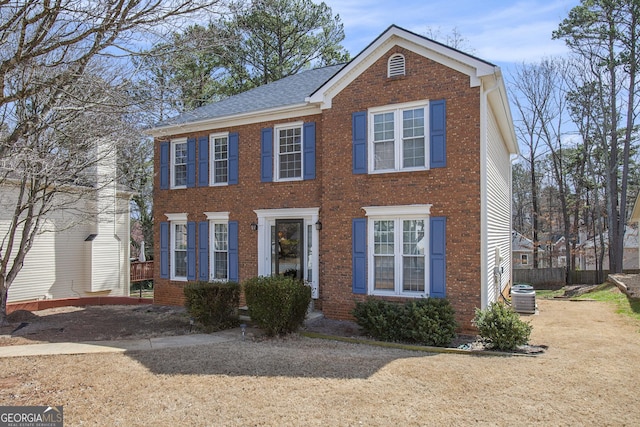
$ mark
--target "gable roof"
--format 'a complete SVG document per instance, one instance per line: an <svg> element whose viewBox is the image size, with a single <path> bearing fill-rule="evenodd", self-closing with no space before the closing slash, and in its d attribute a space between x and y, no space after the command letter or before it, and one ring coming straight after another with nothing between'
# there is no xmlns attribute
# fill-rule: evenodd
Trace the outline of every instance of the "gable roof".
<svg viewBox="0 0 640 427"><path fill-rule="evenodd" d="M469 76L470 87L480 87L495 115L499 130L511 155L519 152L505 85L500 68L490 63L399 27L392 25L348 63L306 71L199 108L160 123L147 132L151 135L157 137L180 133L203 131L214 128L235 126L263 121L278 120L321 113L322 109L331 108L331 99L395 45L408 49Z"/></svg>
<svg viewBox="0 0 640 427"><path fill-rule="evenodd" d="M185 125L242 115L251 114L261 111L269 111L284 108L301 107L307 105L306 99L342 68L344 64L337 65L304 71L247 91L184 113L156 124L150 133L154 135L162 133L163 129L174 129Z"/></svg>
<svg viewBox="0 0 640 427"><path fill-rule="evenodd" d="M331 98L338 93L359 75L388 51L391 46L397 45L410 50L469 76L471 87L480 86L480 77L500 74L500 69L495 65L425 37L404 29L395 25L391 25L379 36L329 80L309 97L308 101L314 103L324 103L323 108L329 108L331 104Z"/></svg>

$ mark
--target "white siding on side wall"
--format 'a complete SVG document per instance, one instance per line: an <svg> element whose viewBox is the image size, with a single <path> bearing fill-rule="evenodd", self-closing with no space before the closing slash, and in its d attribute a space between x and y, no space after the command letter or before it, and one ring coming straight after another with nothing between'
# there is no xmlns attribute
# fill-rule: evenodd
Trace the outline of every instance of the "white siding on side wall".
<svg viewBox="0 0 640 427"><path fill-rule="evenodd" d="M493 111L489 108L487 124L487 160L486 227L486 249L487 268L486 272L487 294L486 304L495 301L499 298L499 292L507 286L511 279L511 255L510 251L511 231L511 164L510 155L498 127ZM495 275L495 268L498 268L501 274ZM496 258L498 254L502 260L498 263Z"/></svg>
<svg viewBox="0 0 640 427"><path fill-rule="evenodd" d="M119 296L129 294L129 255L128 251L129 233L129 221L128 196L117 198L119 205L119 214L110 221L108 226L103 229L102 238L109 243L103 248L99 233L94 241L85 241L89 235L97 233L102 228L95 223L96 216L83 219L70 211L55 211L49 214L44 222L41 233L36 236L33 246L26 256L23 267L9 289L8 302L48 299L83 297L92 295L92 291L100 290L104 294ZM5 238L10 223L12 210L10 206L15 197L15 187L6 185L1 188L0 199L0 238ZM80 200L74 205L78 212L86 213L96 209L94 200ZM93 265L92 254L99 257L100 265ZM100 270L99 266L107 266L107 270ZM111 241L118 242L119 246L114 245ZM99 251L92 251L96 246Z"/></svg>

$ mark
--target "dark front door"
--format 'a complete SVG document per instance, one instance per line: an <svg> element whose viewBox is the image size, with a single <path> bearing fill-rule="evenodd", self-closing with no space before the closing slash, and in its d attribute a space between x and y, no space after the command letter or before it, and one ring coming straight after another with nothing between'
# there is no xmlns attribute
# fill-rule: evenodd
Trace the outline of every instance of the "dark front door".
<svg viewBox="0 0 640 427"><path fill-rule="evenodd" d="M274 253L272 253L272 270L274 274L283 275L303 279L304 253L304 221L301 219L277 219L275 223L275 228L272 237L272 246Z"/></svg>

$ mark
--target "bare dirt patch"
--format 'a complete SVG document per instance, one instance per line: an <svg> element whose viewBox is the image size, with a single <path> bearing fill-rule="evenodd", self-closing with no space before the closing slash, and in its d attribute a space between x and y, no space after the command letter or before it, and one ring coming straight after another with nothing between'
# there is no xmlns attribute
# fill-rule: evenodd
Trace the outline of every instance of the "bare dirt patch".
<svg viewBox="0 0 640 427"><path fill-rule="evenodd" d="M105 306L61 307L32 312L21 310L11 313L8 317L8 324L0 328L0 345L19 345L46 342L74 342L131 339L188 334L191 328L188 315L183 307L177 307L142 305L103 305Z"/></svg>

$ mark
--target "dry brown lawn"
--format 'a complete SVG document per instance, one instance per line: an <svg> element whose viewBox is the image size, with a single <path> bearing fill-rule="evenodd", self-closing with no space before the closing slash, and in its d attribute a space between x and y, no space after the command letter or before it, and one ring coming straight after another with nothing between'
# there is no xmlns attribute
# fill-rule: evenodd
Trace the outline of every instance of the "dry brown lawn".
<svg viewBox="0 0 640 427"><path fill-rule="evenodd" d="M128 426L263 426L456 425L594 425L631 426L640 425L637 397L640 386L640 326L637 321L615 314L613 307L604 303L539 300L540 314L526 317L534 325L531 343L549 345L546 354L534 357L496 357L422 353L299 337L276 340L249 340L194 347L136 352L66 356L27 357L0 359L0 405L64 405L65 425Z"/></svg>

